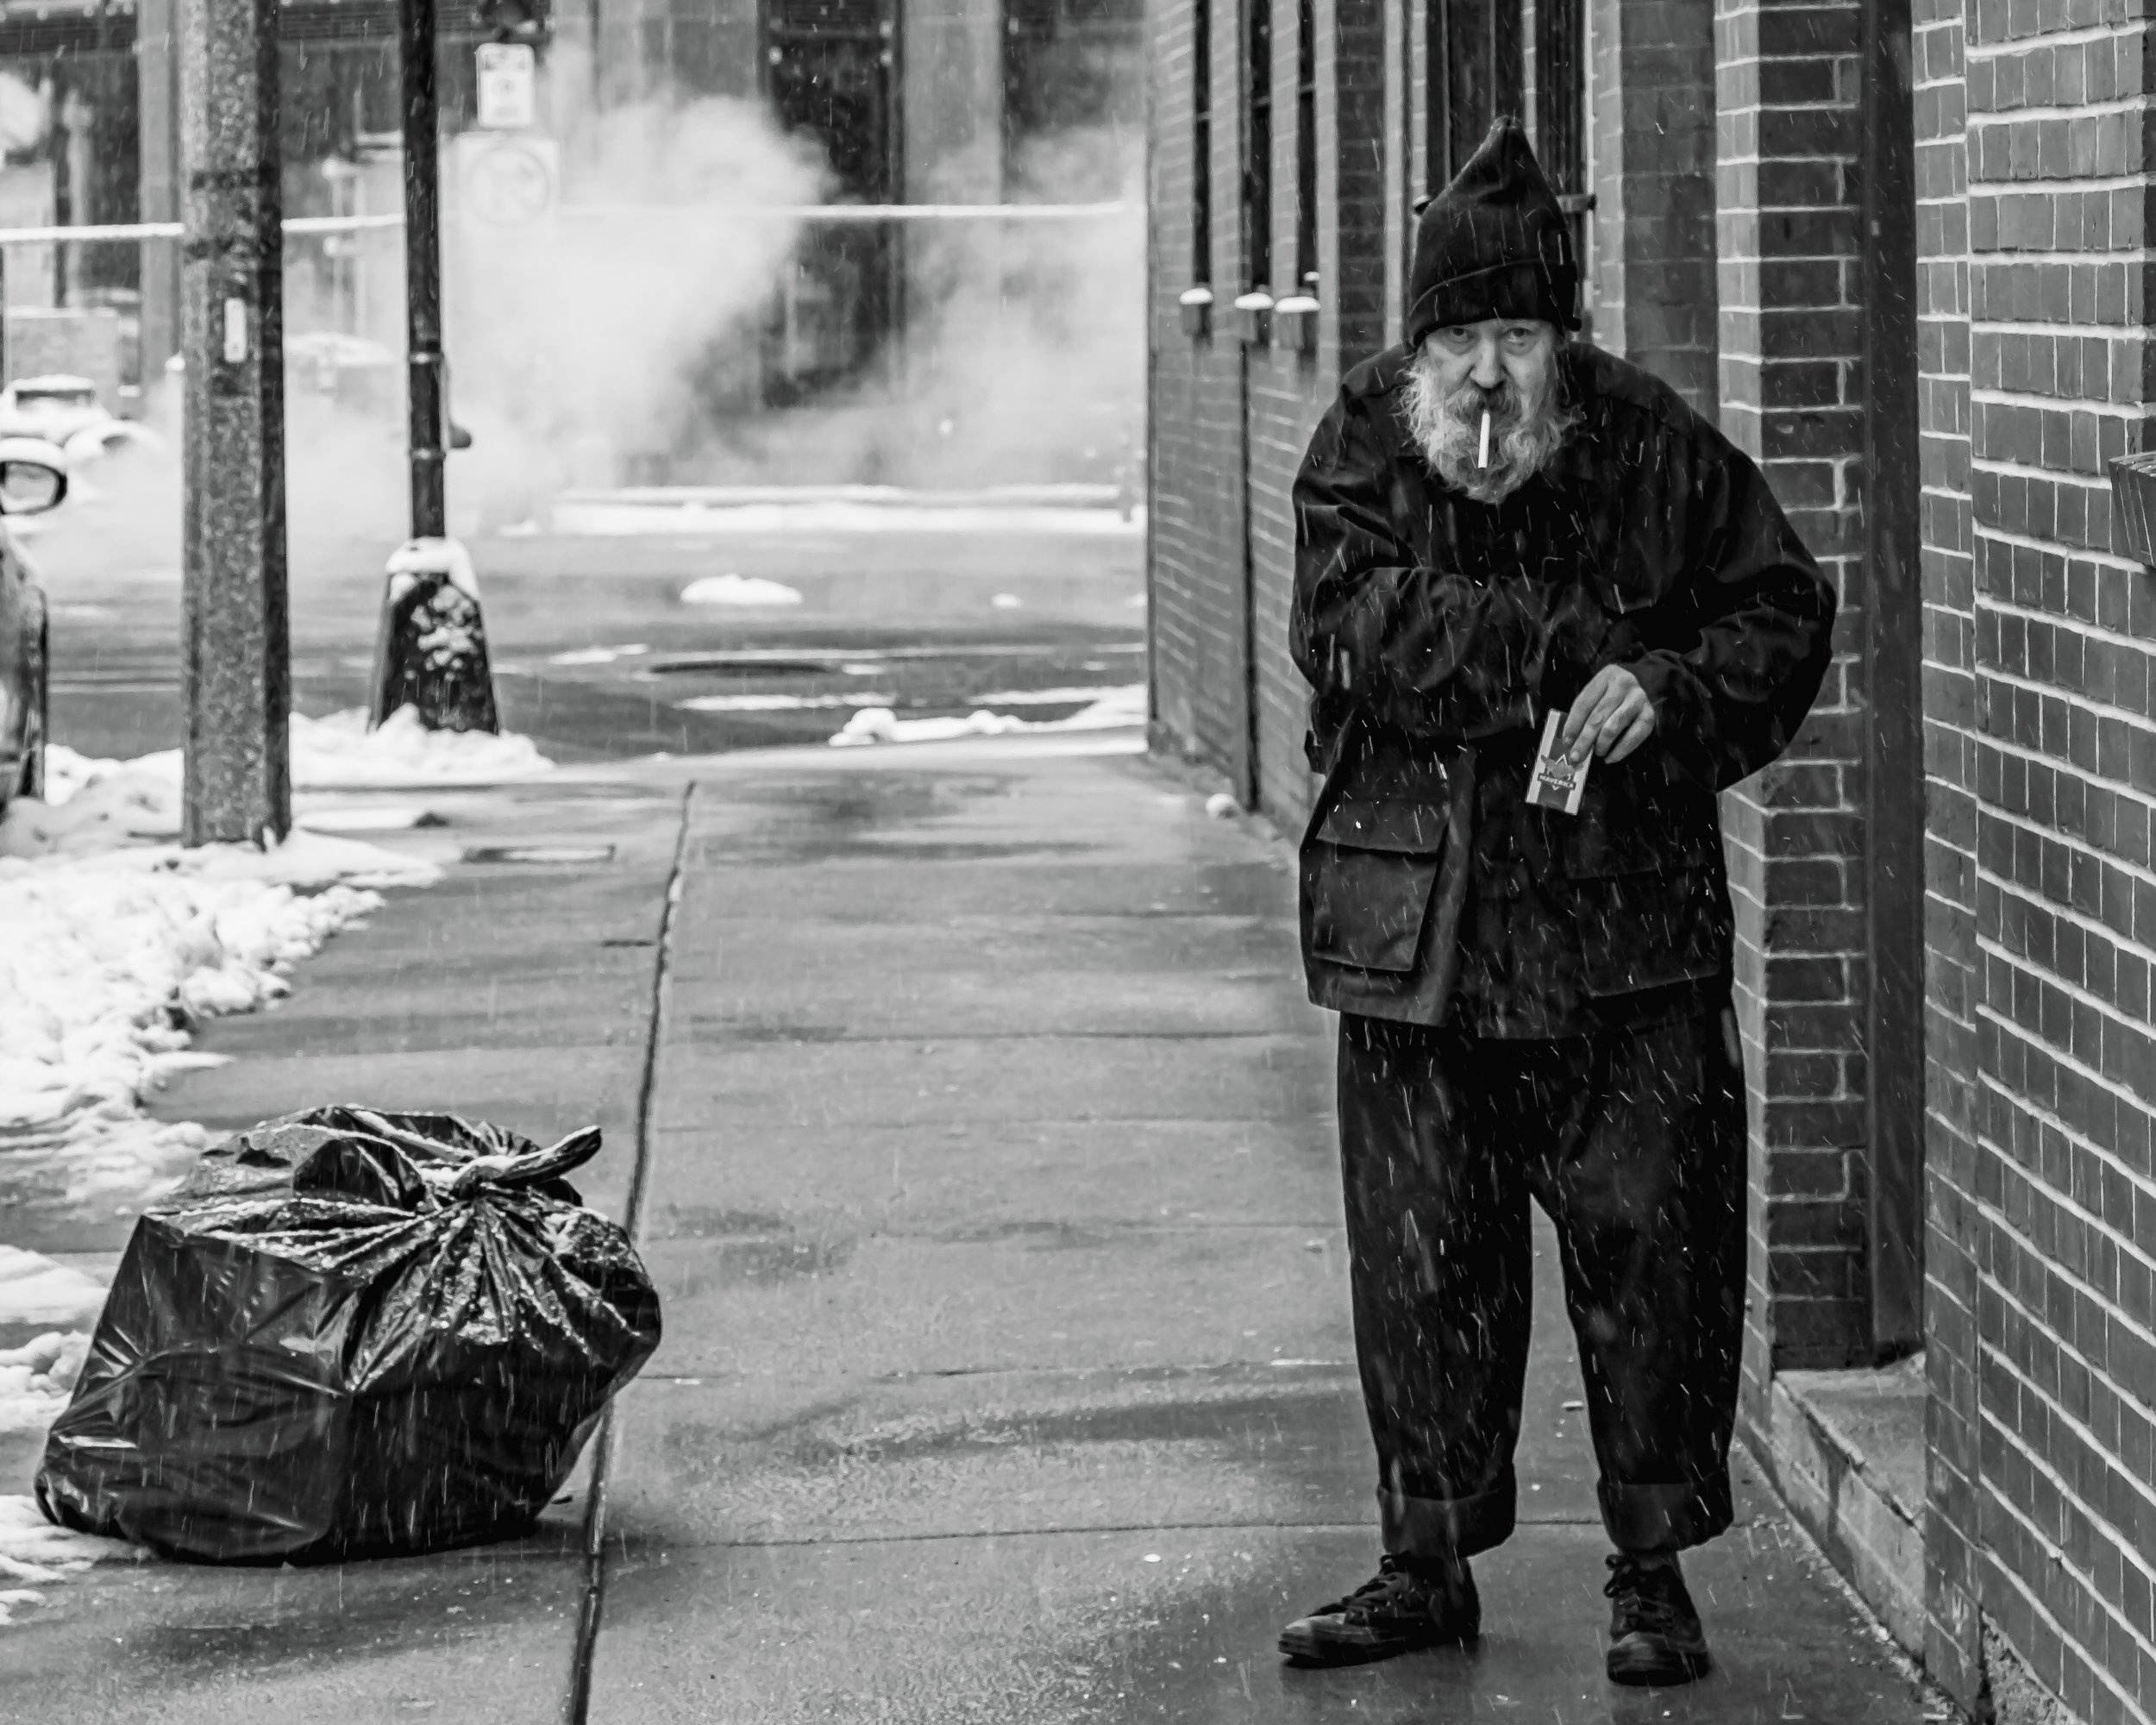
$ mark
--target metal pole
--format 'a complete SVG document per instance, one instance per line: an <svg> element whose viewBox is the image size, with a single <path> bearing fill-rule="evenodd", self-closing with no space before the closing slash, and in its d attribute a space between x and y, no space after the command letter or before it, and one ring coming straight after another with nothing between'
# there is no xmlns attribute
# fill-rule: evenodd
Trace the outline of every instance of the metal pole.
<svg viewBox="0 0 2156 1725"><path fill-rule="evenodd" d="M182 350L185 357L184 693L185 709L183 837L186 844L280 838L289 831L289 663L285 502L277 0L179 0L185 237L182 248Z"/></svg>
<svg viewBox="0 0 2156 1725"><path fill-rule="evenodd" d="M438 125L435 0L399 0L405 204L405 248L411 533L414 537L446 537L446 465L439 217Z"/></svg>

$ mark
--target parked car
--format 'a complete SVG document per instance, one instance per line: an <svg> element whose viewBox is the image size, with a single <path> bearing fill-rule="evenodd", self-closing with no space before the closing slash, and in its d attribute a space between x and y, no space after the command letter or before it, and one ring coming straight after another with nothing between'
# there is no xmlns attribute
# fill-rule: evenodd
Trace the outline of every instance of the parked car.
<svg viewBox="0 0 2156 1725"><path fill-rule="evenodd" d="M47 720L47 621L45 597L13 536L0 519L0 809L16 795L42 795ZM58 506L67 492L67 457L60 447L41 439L0 436L0 518L40 513Z"/></svg>
<svg viewBox="0 0 2156 1725"><path fill-rule="evenodd" d="M61 449L71 467L97 460L119 445L138 443L160 448L162 440L147 427L115 416L99 401L96 384L89 378L59 373L15 380L0 391L0 438L40 439Z"/></svg>

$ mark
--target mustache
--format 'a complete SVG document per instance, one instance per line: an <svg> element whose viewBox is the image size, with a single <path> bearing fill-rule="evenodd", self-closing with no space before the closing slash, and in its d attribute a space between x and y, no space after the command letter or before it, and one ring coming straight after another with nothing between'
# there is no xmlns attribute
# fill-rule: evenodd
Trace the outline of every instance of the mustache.
<svg viewBox="0 0 2156 1725"><path fill-rule="evenodd" d="M1488 390L1467 378L1445 389L1435 358L1421 354L1407 379L1403 402L1410 430L1430 465L1440 476L1479 501L1495 501L1512 491L1546 464L1581 416L1560 399L1554 378L1530 394L1506 373ZM1487 411L1490 423L1487 464L1482 461L1482 419Z"/></svg>
<svg viewBox="0 0 2156 1725"><path fill-rule="evenodd" d="M1486 410L1499 427L1525 419L1530 409L1525 395L1509 378L1502 379L1494 388L1487 390L1470 380L1457 386L1443 398L1442 411L1448 419L1479 426L1480 417Z"/></svg>

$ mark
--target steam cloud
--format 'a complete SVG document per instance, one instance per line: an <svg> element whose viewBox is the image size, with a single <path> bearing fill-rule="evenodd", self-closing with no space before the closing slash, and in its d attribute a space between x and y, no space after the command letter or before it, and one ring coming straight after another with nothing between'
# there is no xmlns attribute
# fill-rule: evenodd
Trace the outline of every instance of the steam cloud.
<svg viewBox="0 0 2156 1725"><path fill-rule="evenodd" d="M1104 125L1031 140L1012 168L1007 197L1016 202L1123 201L1125 216L1081 221L907 223L899 234L908 325L852 387L784 410L766 409L754 374L771 304L794 262L804 223L780 212L827 198L831 178L813 138L781 134L760 103L651 100L592 114L555 112L563 164L560 210L525 226L490 226L458 203L456 147L445 151L444 270L453 414L475 438L448 467L453 531L538 519L561 489L639 480L961 486L1079 478L1133 480L1144 428L1143 141L1135 128ZM377 285L354 304L324 288L323 252L288 244L287 511L295 583L353 563L310 549L343 539L390 545L404 536L407 511L403 442L401 270L393 229L348 241ZM90 561L109 571L178 569L180 521L178 379L155 380L144 414L167 440L162 455L130 450L82 475L88 509L63 511L44 536L64 565ZM373 343L379 387L370 406L323 390L310 332L339 327ZM41 124L37 93L0 77L0 132ZM565 55L550 69L555 97L586 87L581 69Z"/></svg>

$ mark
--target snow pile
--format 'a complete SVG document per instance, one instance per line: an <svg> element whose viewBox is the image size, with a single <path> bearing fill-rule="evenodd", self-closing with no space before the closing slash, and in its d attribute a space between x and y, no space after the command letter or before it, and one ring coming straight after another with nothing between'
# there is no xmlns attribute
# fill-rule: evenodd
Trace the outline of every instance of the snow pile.
<svg viewBox="0 0 2156 1725"><path fill-rule="evenodd" d="M68 1581L97 1562L142 1560L146 1552L124 1542L73 1532L47 1523L32 1498L22 1496L0 1496L0 1627L13 1622L16 1611L44 1603L45 1596L39 1588Z"/></svg>
<svg viewBox="0 0 2156 1725"><path fill-rule="evenodd" d="M348 709L317 720L296 713L290 720L289 769L295 791L490 785L542 776L555 767L526 736L428 730L414 708L406 706L370 731L364 709ZM45 799L15 800L0 821L0 856L46 855L60 850L103 850L129 843L179 837L184 758L177 749L123 761L85 756L60 744L47 749ZM9 840L9 830L28 825L45 837Z"/></svg>
<svg viewBox="0 0 2156 1725"><path fill-rule="evenodd" d="M972 737L1064 732L1110 729L1142 724L1146 719L1146 692L1144 684L1113 690L1066 719L1031 722L981 707L963 717L899 719L890 708L871 708L856 713L842 731L828 739L833 747L862 746L878 743L946 741Z"/></svg>
<svg viewBox="0 0 2156 1725"><path fill-rule="evenodd" d="M76 1269L21 1248L0 1244L0 1324L72 1323L96 1314L101 1308L106 1290L103 1283Z"/></svg>
<svg viewBox="0 0 2156 1725"><path fill-rule="evenodd" d="M291 781L296 789L345 789L415 786L487 785L542 775L554 768L529 737L518 734L429 730L415 708L404 706L389 716L379 728L369 731L364 710L350 709L313 721L295 714L291 722Z"/></svg>
<svg viewBox="0 0 2156 1725"><path fill-rule="evenodd" d="M772 580L731 573L695 580L682 591L680 600L684 604L743 606L789 606L802 604L804 596L796 589Z"/></svg>
<svg viewBox="0 0 2156 1725"><path fill-rule="evenodd" d="M45 800L16 797L0 813L0 857L28 858L104 852L122 847L177 840L181 831L182 802L176 752L168 770L163 756L153 756L127 762L88 758L54 743L47 748Z"/></svg>
<svg viewBox="0 0 2156 1725"><path fill-rule="evenodd" d="M684 710L708 712L736 712L806 711L844 707L884 707L897 698L892 694L863 691L847 694L801 695L783 693L710 695L690 698L676 704Z"/></svg>
<svg viewBox="0 0 2156 1725"><path fill-rule="evenodd" d="M48 1331L18 1349L0 1349L0 1434L44 1432L66 1407L87 1352L90 1335L78 1330L64 1333Z"/></svg>
<svg viewBox="0 0 2156 1725"><path fill-rule="evenodd" d="M293 884L358 875L376 881L425 881L438 872L358 842L303 833L270 852L241 846L136 848L97 854L0 859L0 926L9 933L0 950L0 1151L12 1186L77 1203L109 1203L122 1212L171 1187L208 1138L198 1125L159 1123L143 1116L141 1101L168 1073L215 1058L187 1051L189 1027L203 1016L249 1011L287 992L291 965L382 901L374 893L342 883L304 894Z"/></svg>

